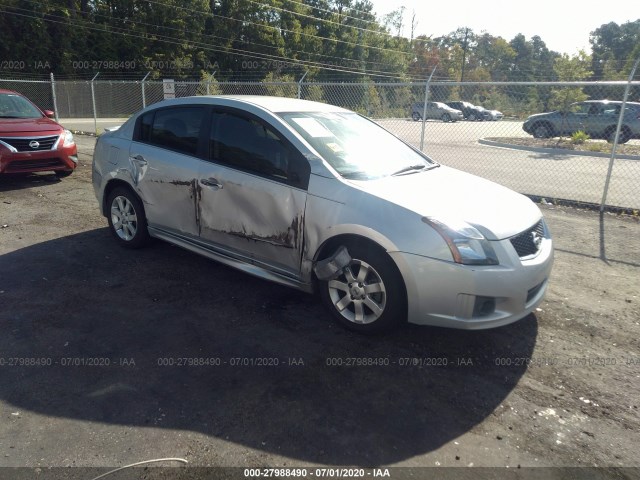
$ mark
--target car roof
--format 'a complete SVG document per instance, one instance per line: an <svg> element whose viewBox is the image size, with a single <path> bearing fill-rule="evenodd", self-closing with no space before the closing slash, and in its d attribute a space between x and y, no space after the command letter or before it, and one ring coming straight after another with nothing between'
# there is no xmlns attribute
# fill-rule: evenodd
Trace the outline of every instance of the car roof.
<svg viewBox="0 0 640 480"><path fill-rule="evenodd" d="M224 106L234 106L238 107L252 105L274 113L295 112L350 112L349 110L329 104L319 102L290 98L271 96L245 95L217 95L213 96L200 96L182 97L175 99L166 100L153 105L155 107L185 104L200 103Z"/></svg>
<svg viewBox="0 0 640 480"><path fill-rule="evenodd" d="M0 89L0 94L14 94L18 95L23 96L23 95L17 92L9 90L4 89Z"/></svg>
<svg viewBox="0 0 640 480"><path fill-rule="evenodd" d="M589 103L608 104L616 104L621 105L623 101L613 100L608 100L604 99L606 100L587 100L583 102L576 102L579 103ZM625 105L640 106L640 103L638 102L627 101Z"/></svg>

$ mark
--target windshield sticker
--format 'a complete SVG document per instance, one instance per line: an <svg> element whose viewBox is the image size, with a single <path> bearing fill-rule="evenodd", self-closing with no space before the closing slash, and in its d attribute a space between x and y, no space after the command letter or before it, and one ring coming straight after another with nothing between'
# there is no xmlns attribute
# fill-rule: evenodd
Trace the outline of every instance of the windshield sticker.
<svg viewBox="0 0 640 480"><path fill-rule="evenodd" d="M292 120L300 126L307 133L313 138L334 137L334 135L320 123L314 118L303 117L301 118L293 118Z"/></svg>
<svg viewBox="0 0 640 480"><path fill-rule="evenodd" d="M325 145L335 153L339 153L344 151L342 147L339 144L335 143L328 143Z"/></svg>

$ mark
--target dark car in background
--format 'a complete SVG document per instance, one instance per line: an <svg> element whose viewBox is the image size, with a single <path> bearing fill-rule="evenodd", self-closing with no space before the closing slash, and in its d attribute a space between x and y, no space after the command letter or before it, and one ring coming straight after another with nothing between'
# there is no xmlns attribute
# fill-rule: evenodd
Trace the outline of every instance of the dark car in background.
<svg viewBox="0 0 640 480"><path fill-rule="evenodd" d="M565 135L571 135L580 130L586 133L593 139L604 139L611 143L615 141L615 134L622 104L622 101L596 100L590 100L571 104L568 109L532 115L523 123L523 130L537 138L548 138ZM619 137L619 143L625 143L634 138L640 138L640 103L627 102Z"/></svg>
<svg viewBox="0 0 640 480"><path fill-rule="evenodd" d="M441 102L427 102L427 106L425 118L428 119L439 119L445 122L453 122L464 119L461 111L455 109ZM421 120L424 113L424 103L419 102L417 103L413 103L411 107L411 116L414 121L418 121Z"/></svg>
<svg viewBox="0 0 640 480"><path fill-rule="evenodd" d="M481 107L476 106L468 102L464 101L453 101L449 102L446 102L446 105L457 110L461 111L465 120L474 121L490 120L490 115L488 111Z"/></svg>
<svg viewBox="0 0 640 480"><path fill-rule="evenodd" d="M0 90L0 174L13 173L27 173L47 171L52 171L59 177L64 177L70 175L76 167L78 161L77 154L77 148L71 132L65 129L52 119L54 112L41 110L25 97L17 92L6 90Z"/></svg>

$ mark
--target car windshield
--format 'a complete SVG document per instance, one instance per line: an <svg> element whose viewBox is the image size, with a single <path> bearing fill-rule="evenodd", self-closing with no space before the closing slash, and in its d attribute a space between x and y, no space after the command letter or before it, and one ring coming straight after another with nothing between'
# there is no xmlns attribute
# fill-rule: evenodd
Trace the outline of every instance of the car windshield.
<svg viewBox="0 0 640 480"><path fill-rule="evenodd" d="M0 118L42 118L42 113L30 102L20 95L2 93L4 94L0 94Z"/></svg>
<svg viewBox="0 0 640 480"><path fill-rule="evenodd" d="M438 165L407 145L375 123L353 112L327 113L304 113L285 113L280 116L290 125L341 175L346 178L368 180L398 174L417 172Z"/></svg>

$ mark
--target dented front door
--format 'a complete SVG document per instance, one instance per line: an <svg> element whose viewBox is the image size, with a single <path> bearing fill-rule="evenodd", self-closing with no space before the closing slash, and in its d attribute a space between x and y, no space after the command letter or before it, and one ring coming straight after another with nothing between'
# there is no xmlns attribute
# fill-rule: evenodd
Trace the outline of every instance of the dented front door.
<svg viewBox="0 0 640 480"><path fill-rule="evenodd" d="M198 226L201 238L214 246L223 248L228 254L250 260L258 266L294 277L299 276L303 244L304 216L306 197L306 191L272 180L218 164L205 162L200 177L200 210L198 216Z"/></svg>

